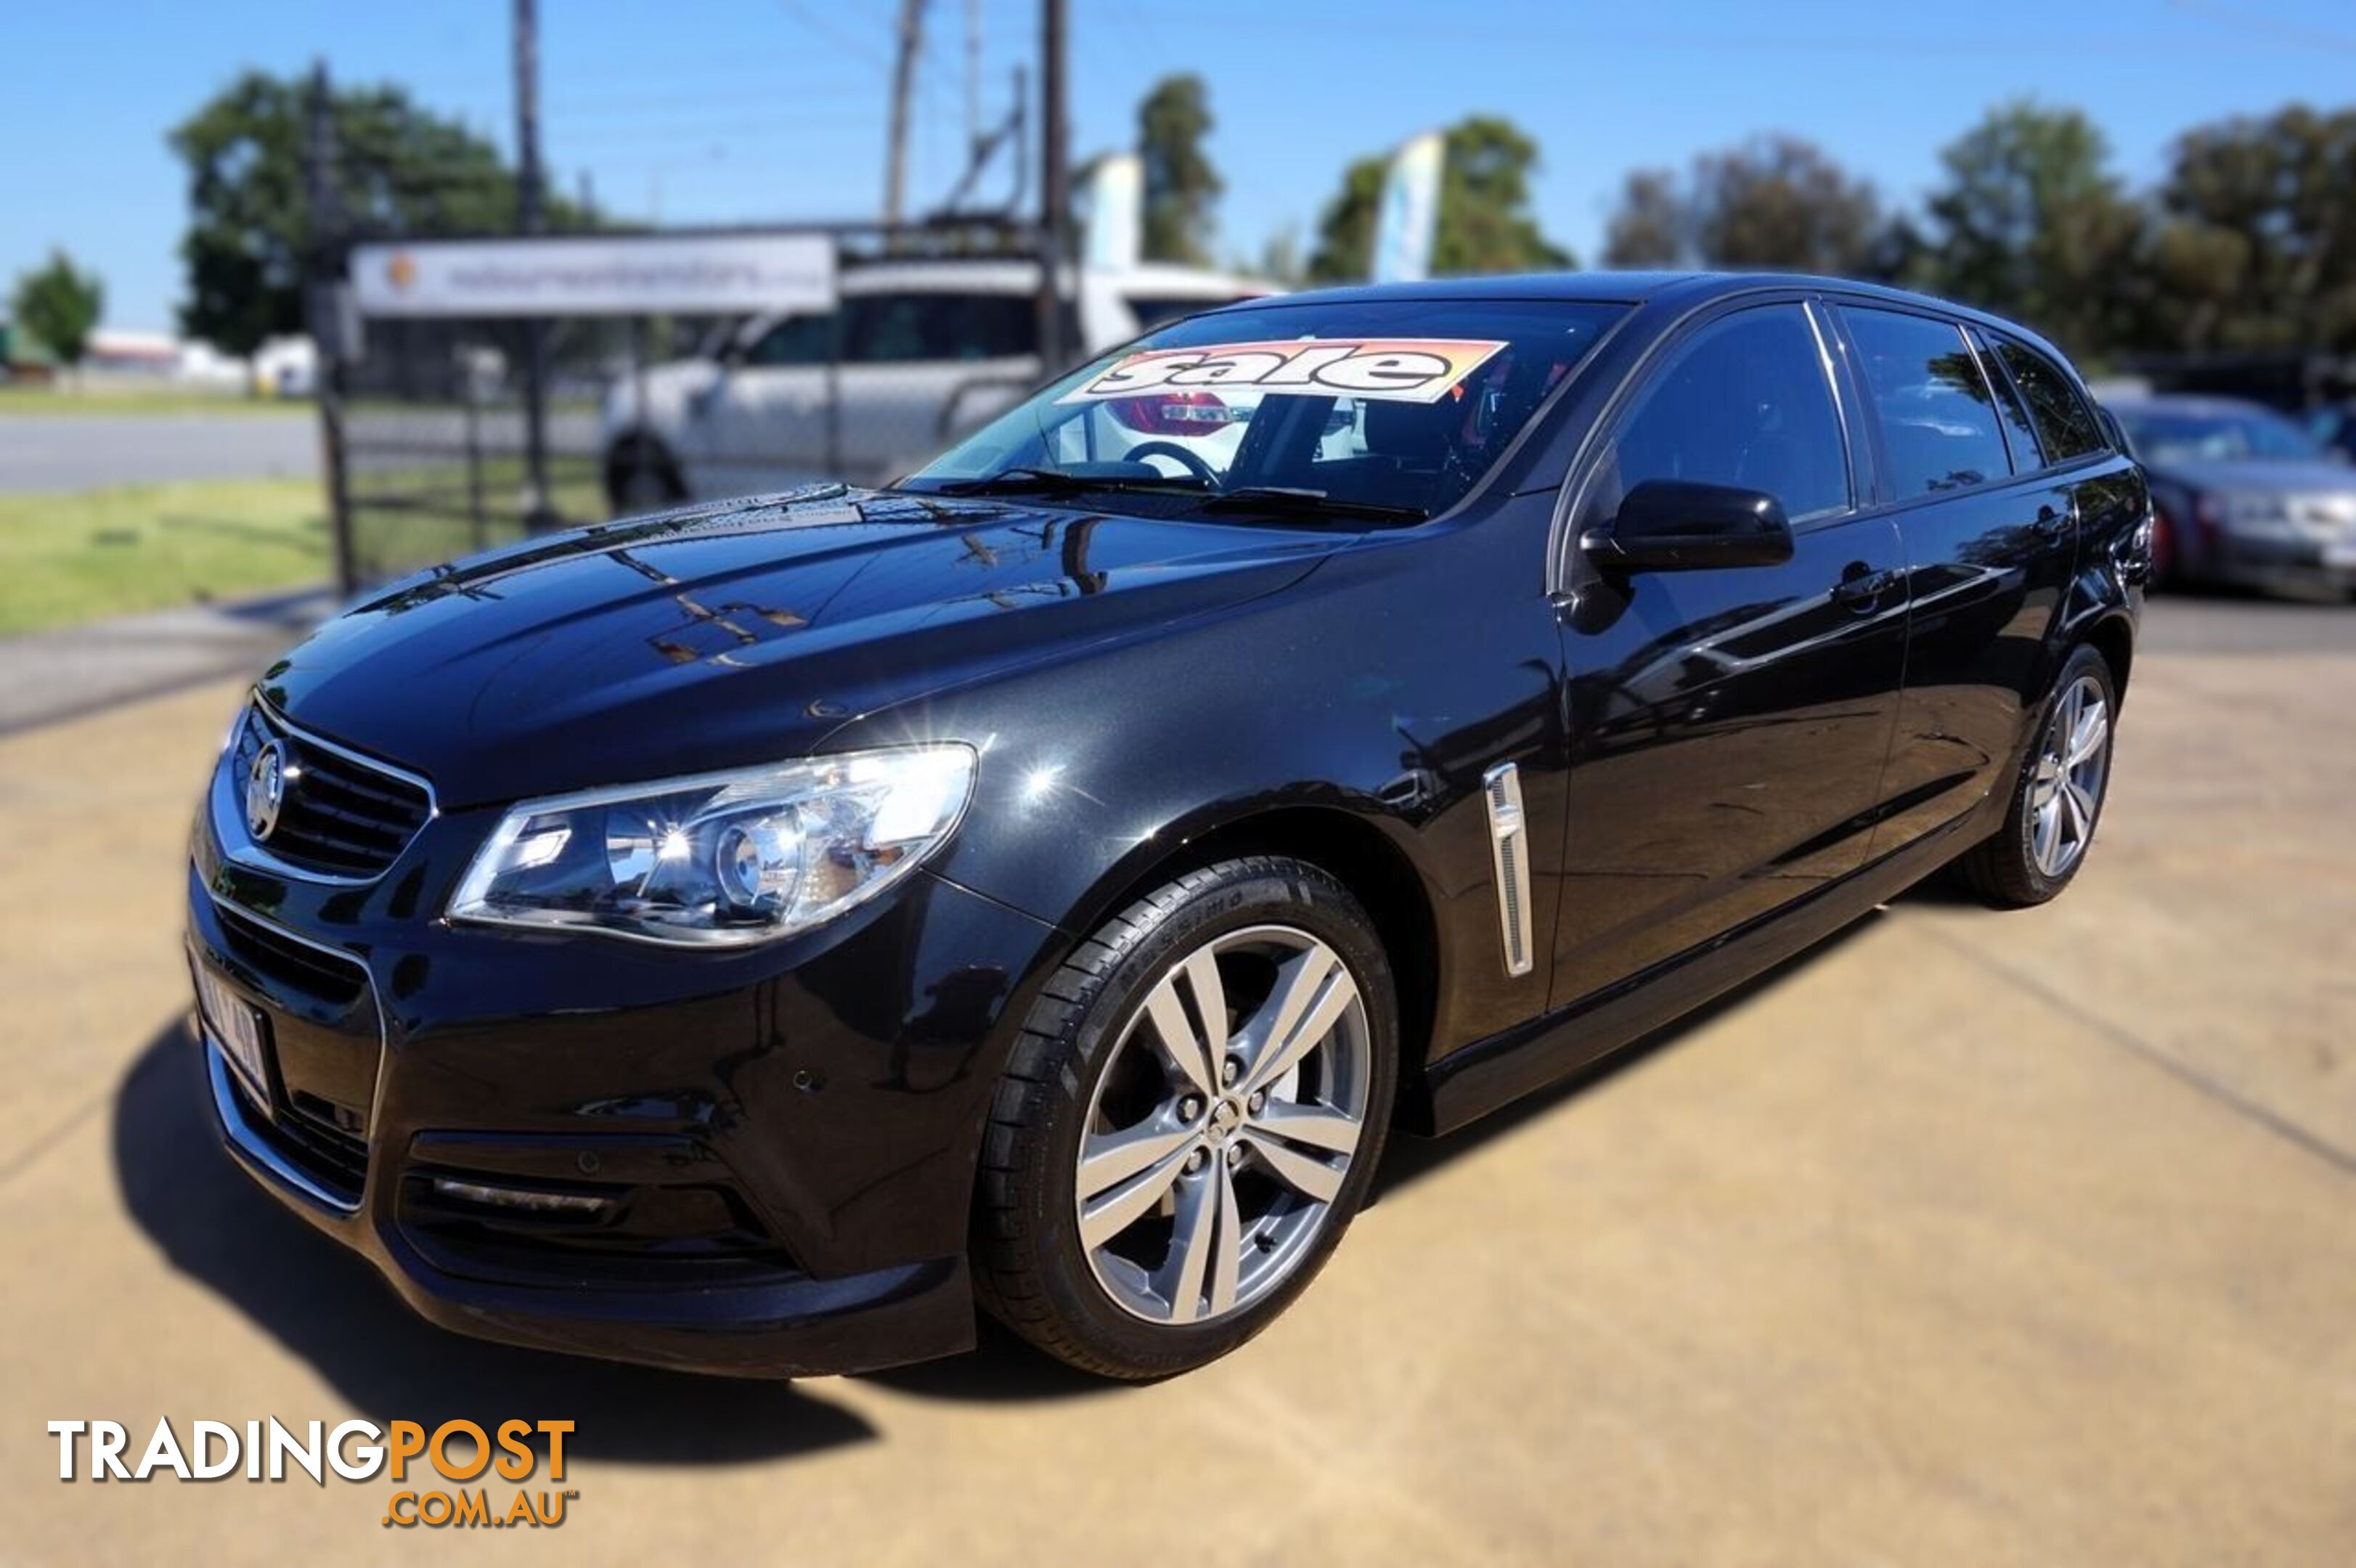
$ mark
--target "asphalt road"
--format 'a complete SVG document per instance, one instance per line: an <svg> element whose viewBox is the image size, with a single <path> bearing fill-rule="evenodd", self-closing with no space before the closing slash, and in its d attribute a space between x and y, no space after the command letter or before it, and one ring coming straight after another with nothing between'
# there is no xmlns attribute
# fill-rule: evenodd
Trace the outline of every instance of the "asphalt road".
<svg viewBox="0 0 2356 1568"><path fill-rule="evenodd" d="M300 410L282 414L0 415L0 494L70 492L108 485L187 480L280 477L312 478L318 474L318 434L316 421Z"/></svg>
<svg viewBox="0 0 2356 1568"><path fill-rule="evenodd" d="M46 1420L112 1417L143 1441L155 1419L573 1418L568 1524L472 1544L566 1560L904 1563L1118 1562L1540 1563L2345 1564L2356 1549L2356 836L2348 827L2356 768L2356 613L2178 600L2158 603L2123 718L2115 788L2088 869L2056 905L1998 916L1933 893L1915 893L1606 1075L1440 1142L1395 1147L1377 1204L1285 1322L1205 1372L1145 1390L1088 1384L994 1337L977 1356L885 1375L775 1386L704 1381L485 1347L418 1324L358 1264L248 1189L213 1147L179 1029L187 979L175 944L187 814L238 691L225 682L0 739L0 1563L414 1561L435 1546L381 1527L387 1484L60 1485Z"/></svg>

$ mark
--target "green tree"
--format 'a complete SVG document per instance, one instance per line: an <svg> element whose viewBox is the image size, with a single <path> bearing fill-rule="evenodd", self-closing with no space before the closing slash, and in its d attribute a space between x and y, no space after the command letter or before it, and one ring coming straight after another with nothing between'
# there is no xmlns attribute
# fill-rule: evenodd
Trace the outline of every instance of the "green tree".
<svg viewBox="0 0 2356 1568"><path fill-rule="evenodd" d="M1389 160L1376 155L1355 159L1345 168L1340 190L1323 208L1318 220L1316 237L1307 265L1307 280L1323 284L1364 281L1370 275L1376 219Z"/></svg>
<svg viewBox="0 0 2356 1568"><path fill-rule="evenodd" d="M94 273L80 271L62 250L56 250L45 264L18 277L11 304L16 322L67 366L78 365L86 351L88 340L103 310L103 282Z"/></svg>
<svg viewBox="0 0 2356 1568"><path fill-rule="evenodd" d="M2177 142L2169 172L2156 193L2158 212L2147 260L2155 288L2154 327L2166 346L2190 350L2356 350L2356 109L2326 113L2296 104L2264 118L2238 118L2195 128Z"/></svg>
<svg viewBox="0 0 2356 1568"><path fill-rule="evenodd" d="M304 154L309 88L306 80L248 70L170 133L168 144L188 168L191 219L180 247L187 275L183 330L234 353L249 353L267 336L302 330L304 262L316 236L305 187ZM333 171L339 214L349 229L426 238L512 231L518 219L517 182L491 142L414 103L402 88L384 85L337 89L329 100L337 156ZM579 214L565 201L552 197L544 204L552 229L579 225Z"/></svg>
<svg viewBox="0 0 2356 1568"><path fill-rule="evenodd" d="M1945 177L1926 201L1927 235L1915 264L1916 279L1936 292L2035 325L2075 356L2096 352L2117 342L2126 330L2123 315L2144 225L2140 210L2109 169L2106 140L2087 116L2072 109L2050 109L2024 101L1998 107L1941 153Z"/></svg>
<svg viewBox="0 0 2356 1568"><path fill-rule="evenodd" d="M1795 136L1765 135L1696 160L1688 195L1692 243L1705 264L1730 269L1772 268L1858 276L1870 272L1883 226L1879 200L1870 184L1852 176L1814 144Z"/></svg>
<svg viewBox="0 0 2356 1568"><path fill-rule="evenodd" d="M1570 253L1544 238L1528 208L1528 180L1538 165L1537 144L1510 121L1475 114L1446 131L1440 204L1430 266L1435 276L1559 268L1575 265ZM1362 280L1369 274L1378 210L1389 159L1380 155L1356 159L1345 170L1341 188L1322 212L1307 275L1316 282Z"/></svg>
<svg viewBox="0 0 2356 1568"><path fill-rule="evenodd" d="M1627 176L1607 229L1606 264L1618 267L1714 266L1727 268L1768 268L1869 277L1887 276L1890 257L1903 249L1901 234L1885 221L1872 186L1849 175L1813 144L1791 136L1772 134L1696 157L1683 179L1669 169L1637 169Z"/></svg>
<svg viewBox="0 0 2356 1568"><path fill-rule="evenodd" d="M1687 264L1690 257L1690 214L1673 171L1666 169L1636 169L1626 175L1618 206L1608 223L1603 263L1613 268L1661 268Z"/></svg>
<svg viewBox="0 0 2356 1568"><path fill-rule="evenodd" d="M1528 210L1528 180L1539 165L1536 141L1504 118L1474 115L1447 131L1438 226L1432 255L1432 272L1444 275L1567 268L1574 263L1569 251L1545 239Z"/></svg>
<svg viewBox="0 0 2356 1568"><path fill-rule="evenodd" d="M1141 253L1145 259L1207 266L1215 228L1215 208L1225 185L1203 146L1215 123L1203 79L1190 73L1164 77L1139 105L1138 148L1143 173Z"/></svg>

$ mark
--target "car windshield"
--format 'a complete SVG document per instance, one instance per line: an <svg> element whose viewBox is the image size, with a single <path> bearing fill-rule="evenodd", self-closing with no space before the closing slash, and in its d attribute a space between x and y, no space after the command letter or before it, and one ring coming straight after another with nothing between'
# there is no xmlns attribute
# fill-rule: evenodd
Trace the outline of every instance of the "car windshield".
<svg viewBox="0 0 2356 1568"><path fill-rule="evenodd" d="M1412 521L1444 511L1464 496L1625 307L1590 302L1391 300L1353 303L1312 301L1194 317L1154 332L1057 381L902 482L904 488L947 493L1128 493L1170 516L1194 510Z"/></svg>
<svg viewBox="0 0 2356 1568"><path fill-rule="evenodd" d="M2144 461L2165 464L2217 461L2319 461L2327 454L2312 437L2287 421L2261 410L2199 413L2158 409L2119 410L2120 421L2136 455Z"/></svg>

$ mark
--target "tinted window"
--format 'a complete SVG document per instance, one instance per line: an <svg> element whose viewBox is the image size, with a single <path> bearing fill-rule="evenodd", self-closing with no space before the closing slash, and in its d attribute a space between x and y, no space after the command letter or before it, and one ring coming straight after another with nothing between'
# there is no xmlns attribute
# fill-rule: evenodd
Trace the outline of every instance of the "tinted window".
<svg viewBox="0 0 2356 1568"><path fill-rule="evenodd" d="M1668 479L1740 486L1773 495L1794 521L1841 510L1850 503L1846 452L1817 339L1800 305L1776 305L1745 311L1704 327L1645 389L1615 436L1590 509L1595 517L1611 516L1626 492L1647 480Z"/></svg>
<svg viewBox="0 0 2356 1568"><path fill-rule="evenodd" d="M1989 387L1957 325L1930 318L1847 306L1843 313L1858 349L1871 409L1879 431L1890 495L1900 500L1957 489L2008 476L2010 466Z"/></svg>
<svg viewBox="0 0 2356 1568"><path fill-rule="evenodd" d="M1313 299L1173 323L1075 371L967 439L903 484L916 490L1036 480L1013 470L1057 469L1069 480L1096 479L1118 490L1123 506L1162 516L1248 516L1234 492L1272 488L1312 493L1289 498L1379 507L1410 521L1452 507L1483 477L1625 309L1620 304L1441 299L1325 302Z"/></svg>
<svg viewBox="0 0 2356 1568"><path fill-rule="evenodd" d="M899 293L854 297L844 301L844 358L854 363L905 363L932 361L966 361L1031 355L1036 351L1036 304L1027 295L962 293Z"/></svg>
<svg viewBox="0 0 2356 1568"><path fill-rule="evenodd" d="M2008 339L1999 340L1999 356L2028 402L2050 462L2060 463L2102 449L2107 444L2094 415L2065 374L2039 354Z"/></svg>
<svg viewBox="0 0 2356 1568"><path fill-rule="evenodd" d="M1126 299L1141 332L1147 331L1178 318L1204 312L1246 298L1258 296L1238 295L1223 298L1208 298L1197 296L1170 297L1147 294L1130 294Z"/></svg>
<svg viewBox="0 0 2356 1568"><path fill-rule="evenodd" d="M2311 462L2324 460L2325 451L2316 440L2286 420L2263 409L2233 407L2177 409L2163 406L2128 407L2119 417L2136 455L2146 462L2170 463L2258 460Z"/></svg>
<svg viewBox="0 0 2356 1568"><path fill-rule="evenodd" d="M2045 465L2041 446L2029 414L2014 382L2000 365L1988 340L1976 334L1973 341L1979 355L1982 371L1994 389L1997 407L2010 451L2015 472L2026 473Z"/></svg>
<svg viewBox="0 0 2356 1568"><path fill-rule="evenodd" d="M782 321L755 343L746 355L746 362L755 366L778 367L825 365L832 358L835 320L831 315L794 316Z"/></svg>

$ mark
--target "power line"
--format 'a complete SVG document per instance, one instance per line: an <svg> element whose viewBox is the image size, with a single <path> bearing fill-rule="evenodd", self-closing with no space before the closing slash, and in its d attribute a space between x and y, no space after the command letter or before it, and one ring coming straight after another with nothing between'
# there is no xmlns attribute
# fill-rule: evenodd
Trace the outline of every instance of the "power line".
<svg viewBox="0 0 2356 1568"><path fill-rule="evenodd" d="M840 48L882 73L890 74L892 68L891 61L881 50L843 33L824 18L813 13L798 0L779 0L781 8L807 29L827 39Z"/></svg>

